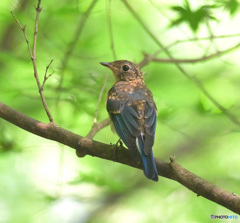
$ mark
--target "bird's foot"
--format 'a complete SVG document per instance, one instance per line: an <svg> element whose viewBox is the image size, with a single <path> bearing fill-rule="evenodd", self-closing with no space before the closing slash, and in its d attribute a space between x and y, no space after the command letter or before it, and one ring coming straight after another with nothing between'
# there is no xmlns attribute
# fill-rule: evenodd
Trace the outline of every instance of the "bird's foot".
<svg viewBox="0 0 240 223"><path fill-rule="evenodd" d="M114 163L116 160L116 156L117 150L118 148L123 146L123 145L120 138L119 139L116 143L116 144L113 145L113 157Z"/></svg>

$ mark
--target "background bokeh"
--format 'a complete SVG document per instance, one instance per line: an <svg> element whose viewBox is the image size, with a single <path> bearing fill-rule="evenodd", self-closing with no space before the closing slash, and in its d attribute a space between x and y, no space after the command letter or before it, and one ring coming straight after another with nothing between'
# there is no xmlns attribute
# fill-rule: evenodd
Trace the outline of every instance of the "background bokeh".
<svg viewBox="0 0 240 223"><path fill-rule="evenodd" d="M239 193L240 174L240 141L239 124L229 118L228 112L240 121L240 80L239 65L240 53L237 45L240 41L239 16L240 3L236 0L183 1L177 0L166 1L148 0L94 0L72 1L42 0L39 24L39 30L37 44L37 62L39 75L42 83L47 64L53 59L48 72L53 74L46 82L44 91L49 108L57 125L84 136L90 131L94 118L96 109L98 109L97 119L99 122L107 118L104 101L106 93L114 81L110 71L98 63L108 62L118 59L126 59L140 64L146 54L152 55L159 50L156 58L170 58L160 47L160 43L169 50L172 57L176 59L197 59L196 62L180 64L190 77L186 77L173 61L162 63L151 61L142 68L147 86L151 89L158 109L158 118L154 156L167 162L172 155L185 168L218 186L232 192ZM158 184L145 178L142 171L116 163L89 156L78 158L72 149L29 133L5 121L0 118L0 223L42 222L77 223L92 222L96 223L125 222L141 223L160 222L208 222L211 214L225 215L234 213L193 193L176 182L160 177ZM27 37L32 45L37 1L23 0L0 0L0 101L29 116L44 122L49 122L40 99L27 46L22 32L9 11L13 11L17 18L26 29ZM108 126L99 132L94 139L108 144L115 143L119 139ZM227 113L217 107L194 82L192 78L197 78L213 98L226 109ZM99 107L97 104L102 87L106 83ZM206 56L218 53L208 60ZM235 50L226 52L230 47ZM137 20L136 15L142 20Z"/></svg>

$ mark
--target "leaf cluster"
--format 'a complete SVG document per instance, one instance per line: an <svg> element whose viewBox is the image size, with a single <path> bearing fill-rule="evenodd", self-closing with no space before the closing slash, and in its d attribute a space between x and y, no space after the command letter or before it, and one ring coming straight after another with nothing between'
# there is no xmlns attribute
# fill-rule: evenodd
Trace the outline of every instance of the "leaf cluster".
<svg viewBox="0 0 240 223"><path fill-rule="evenodd" d="M172 22L170 26L177 26L183 23L184 23L188 24L191 30L196 33L201 25L207 24L208 21L218 21L221 19L220 18L215 17L214 10L218 9L222 9L226 10L229 14L233 16L239 9L240 3L236 0L216 0L211 4L207 4L198 6L198 8L194 9L192 9L190 2L191 1L185 0L184 1L183 6L177 5L171 7L172 10L177 13L178 16Z"/></svg>

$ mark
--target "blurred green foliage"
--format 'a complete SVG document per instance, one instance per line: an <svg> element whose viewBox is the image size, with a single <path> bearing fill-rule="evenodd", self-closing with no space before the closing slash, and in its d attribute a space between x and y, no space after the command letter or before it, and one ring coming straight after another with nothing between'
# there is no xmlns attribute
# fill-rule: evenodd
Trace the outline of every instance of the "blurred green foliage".
<svg viewBox="0 0 240 223"><path fill-rule="evenodd" d="M215 6L207 5L205 5L201 6L197 9L194 11L191 9L190 4L187 0L185 2L185 3L184 7L178 6L174 6L171 8L179 14L179 18L172 22L172 26L175 26L180 24L184 22L188 23L191 29L195 32L198 30L200 23L204 23L204 25L206 24L206 20L216 20L216 18L215 17L211 15L210 9Z"/></svg>
<svg viewBox="0 0 240 223"><path fill-rule="evenodd" d="M26 132L1 119L0 121L0 223L43 222L78 223L82 222L107 223L138 222L207 222L211 214L232 214L230 211L194 194L176 182L161 178L157 184L145 178L142 172L130 167L92 157L77 158L73 150ZM46 67L52 59L54 60L47 73L55 72L46 82L44 91L49 108L57 125L84 136L88 133L92 126L100 92L106 77L108 78L98 110L97 121L107 118L104 101L106 93L114 81L110 72L98 63L113 61L115 52L117 59L126 59L138 63L144 58L143 53L152 54L160 49L122 1L99 0L95 1L68 1L44 0L40 14L37 47L37 61L39 76L42 84ZM239 126L235 123L206 96L190 79L185 77L174 63L161 63L151 62L143 68L146 83L153 93L158 109L158 122L154 151L155 157L167 161L169 156L176 156L177 161L192 172L217 185L232 192L239 193L240 174L239 153L240 139ZM172 56L179 59L201 58L234 46L240 41L239 20L239 2L235 0L217 1L186 1L128 0L128 2L145 23L152 34L165 46L173 45L169 49ZM37 1L0 1L0 101L19 111L43 122L48 122L38 92L31 61L23 34L11 15L10 10L14 13L22 25L26 25L26 31L31 45L33 35ZM240 121L239 66L239 51L234 51L221 57L196 63L182 65L192 77L197 77L212 97ZM94 139L106 143L115 143L119 138L111 132L109 125L97 134ZM166 55L162 50L157 57L166 59Z"/></svg>

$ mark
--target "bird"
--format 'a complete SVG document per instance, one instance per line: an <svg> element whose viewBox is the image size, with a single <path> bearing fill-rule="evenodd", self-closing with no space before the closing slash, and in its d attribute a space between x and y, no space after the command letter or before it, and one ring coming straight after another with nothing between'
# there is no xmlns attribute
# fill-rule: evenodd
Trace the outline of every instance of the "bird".
<svg viewBox="0 0 240 223"><path fill-rule="evenodd" d="M158 173L155 162L152 149L155 137L157 113L157 109L151 92L145 84L143 78L143 74L137 65L127 60L118 60L111 62L100 62L100 64L108 68L112 71L115 78L115 83L109 90L107 94L106 107L111 121L117 133L132 155L137 160L142 161L145 176L151 180L158 182Z"/></svg>

